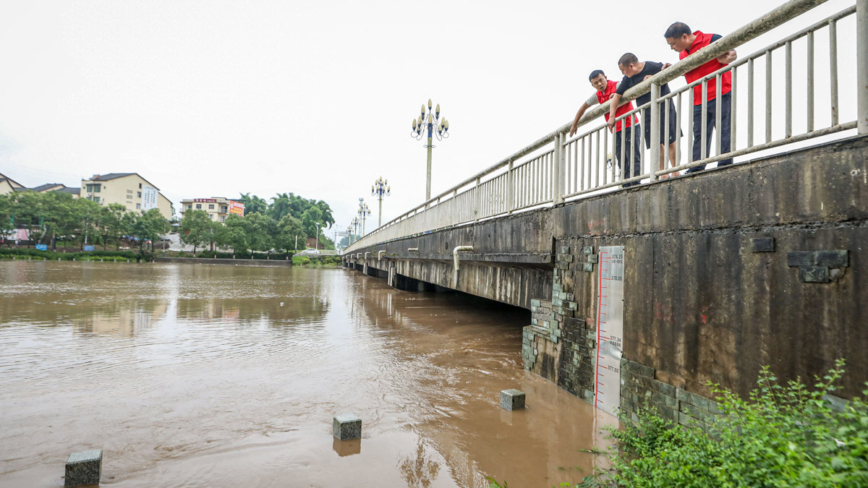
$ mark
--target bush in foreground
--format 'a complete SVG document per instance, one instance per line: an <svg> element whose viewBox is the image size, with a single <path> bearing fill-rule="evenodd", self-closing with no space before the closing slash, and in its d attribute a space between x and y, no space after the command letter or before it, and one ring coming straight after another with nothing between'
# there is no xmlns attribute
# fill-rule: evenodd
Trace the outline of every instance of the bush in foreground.
<svg viewBox="0 0 868 488"><path fill-rule="evenodd" d="M610 429L610 434L618 443L619 452L612 452L612 469L588 476L580 486L656 487L661 486L702 487L743 487L836 486L845 487L868 486L868 406L858 397L842 408L836 408L826 395L835 391L835 383L844 374L843 359L826 376L817 379L812 391L798 380L781 386L767 367L762 368L756 388L746 401L716 384L709 384L724 412L704 430L677 426L657 415L653 408L644 410L635 424L622 418L622 430Z"/></svg>

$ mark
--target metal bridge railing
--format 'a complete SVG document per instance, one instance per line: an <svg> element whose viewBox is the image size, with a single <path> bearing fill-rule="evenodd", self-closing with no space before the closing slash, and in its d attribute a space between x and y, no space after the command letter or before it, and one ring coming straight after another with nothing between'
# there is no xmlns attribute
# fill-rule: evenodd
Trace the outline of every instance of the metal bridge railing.
<svg viewBox="0 0 868 488"><path fill-rule="evenodd" d="M662 168L658 150L644 151L643 130L636 130L630 146L621 143L621 153L615 158L616 137L623 137L628 129L611 133L602 117L610 108L608 102L588 111L578 125L589 129L572 138L566 136L571 124L566 124L519 151L373 231L348 247L346 253L368 246L534 208L559 204L570 198L578 198L642 180L654 181L669 173L855 129L860 135L868 132L868 0L855 0L854 5L819 22L773 43L665 96L659 96L660 87L715 58L803 14L827 0L792 0L682 60L626 92L622 98L624 104L650 91L652 101L616 118L620 120L636 115L642 123L646 111L650 111L650 140L669 139L669 110L665 109L671 100L676 109L675 160L678 166ZM856 14L856 64L855 79L845 81L856 86L856 120L840 121L839 84L838 23ZM730 129L731 143L729 152L721 152L721 110L716 110L715 133L710 153L705 152L708 135L705 130L709 105L721 100L721 78L725 72L732 72ZM817 51L814 41L821 36L828 38L828 86L824 95L817 97L814 80ZM806 73L805 99L795 102L793 92L794 42L805 39L804 56L798 58ZM692 162L694 89L699 84L702 89L701 158ZM640 174L625 177L624 154L633 149L632 144L640 144ZM782 53L784 57L784 72L775 71L772 59ZM707 101L707 82L716 81L715 100ZM775 86L784 87L783 107L774 101ZM775 138L775 124L783 116L783 134ZM795 130L794 115L804 124L804 131ZM669 161L669 146L664 144L663 161ZM823 110L828 114L828 123L819 123ZM755 82L763 64L761 87ZM764 89L764 96L757 97L758 89ZM664 110L664 121L660 123L660 110ZM738 94L747 91L747 100ZM682 135L685 117L688 125Z"/></svg>

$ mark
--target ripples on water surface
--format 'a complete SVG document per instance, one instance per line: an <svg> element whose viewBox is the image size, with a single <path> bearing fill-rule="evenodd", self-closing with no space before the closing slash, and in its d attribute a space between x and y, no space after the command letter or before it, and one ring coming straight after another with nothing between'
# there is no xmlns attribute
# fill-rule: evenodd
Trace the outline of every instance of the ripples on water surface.
<svg viewBox="0 0 868 488"><path fill-rule="evenodd" d="M62 487L63 466L70 451L104 448L102 486L131 487L423 487L486 486L485 475L508 480L512 487L548 487L566 481L577 482L596 460L578 450L604 442L597 429L612 419L555 386L521 370L521 327L529 322L529 312L460 294L408 293L389 288L383 281L351 271L202 265L152 265L46 262L1 262L0 275L0 487ZM332 415L352 411L364 420L362 440L335 442L331 436ZM528 393L528 410L509 413L498 409L499 391L514 386Z"/></svg>

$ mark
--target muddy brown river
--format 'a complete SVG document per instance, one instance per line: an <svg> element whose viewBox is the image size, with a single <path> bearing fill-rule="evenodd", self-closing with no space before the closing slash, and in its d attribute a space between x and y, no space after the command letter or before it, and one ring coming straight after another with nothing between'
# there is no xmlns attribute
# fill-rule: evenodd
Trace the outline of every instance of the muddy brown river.
<svg viewBox="0 0 868 488"><path fill-rule="evenodd" d="M554 385L522 370L521 330L530 320L528 311L465 295L404 292L388 287L385 281L347 270L175 264L124 264L0 261L0 487L63 487L64 464L71 451L104 449L102 487L486 487L486 476L508 481L511 488L556 486L563 482L577 482L603 460L579 450L606 444L601 428L616 421ZM363 419L363 439L338 442L331 435L332 416L349 411ZM499 391L515 387L527 393L527 410L508 412L499 408Z"/></svg>

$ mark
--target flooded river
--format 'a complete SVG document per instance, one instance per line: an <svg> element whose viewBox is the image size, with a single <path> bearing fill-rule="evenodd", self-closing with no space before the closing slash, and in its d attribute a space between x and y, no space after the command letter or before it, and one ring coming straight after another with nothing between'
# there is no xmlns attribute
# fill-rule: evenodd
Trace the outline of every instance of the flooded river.
<svg viewBox="0 0 868 488"><path fill-rule="evenodd" d="M580 451L605 442L598 429L612 419L552 384L521 369L521 330L531 320L527 311L460 294L410 293L389 288L385 281L347 270L172 264L147 264L0 262L0 487L60 487L68 453L90 449L104 449L102 487L484 487L486 475L508 481L511 488L551 486L580 480L600 460ZM337 442L331 435L332 416L349 411L364 419L362 440ZM527 410L510 412L499 409L499 391L515 387L527 393Z"/></svg>

